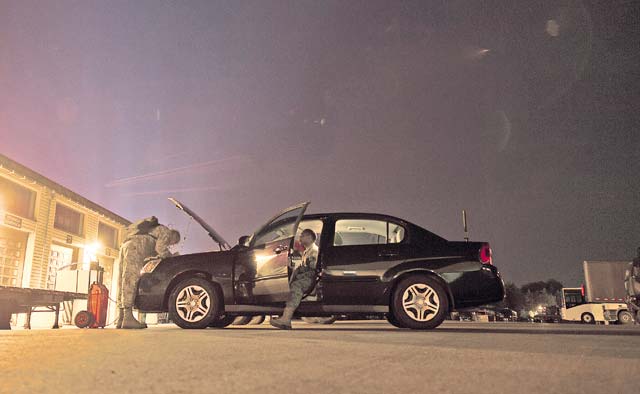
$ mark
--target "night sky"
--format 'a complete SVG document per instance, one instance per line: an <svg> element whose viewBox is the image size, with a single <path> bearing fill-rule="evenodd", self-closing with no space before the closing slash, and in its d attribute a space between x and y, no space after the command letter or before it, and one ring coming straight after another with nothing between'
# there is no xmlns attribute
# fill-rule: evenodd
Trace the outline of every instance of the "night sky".
<svg viewBox="0 0 640 394"><path fill-rule="evenodd" d="M310 211L365 211L386 213L407 219L448 239L463 240L461 209L468 209L472 240L492 242L495 262L507 280L518 283L555 278L570 286L581 284L582 259L631 259L640 243L640 2L626 1L238 1L0 1L0 152L131 220L154 214L187 235L182 252L215 248L166 198L172 195L193 208L231 242L252 231L279 209L310 199Z"/></svg>

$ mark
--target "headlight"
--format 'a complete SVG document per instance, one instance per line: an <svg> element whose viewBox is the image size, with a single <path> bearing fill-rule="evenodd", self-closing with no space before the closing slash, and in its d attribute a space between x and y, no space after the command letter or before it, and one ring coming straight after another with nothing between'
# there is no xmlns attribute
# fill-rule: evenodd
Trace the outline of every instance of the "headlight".
<svg viewBox="0 0 640 394"><path fill-rule="evenodd" d="M162 260L160 259L156 259L146 263L140 272L142 274L148 273L152 273L156 268Z"/></svg>

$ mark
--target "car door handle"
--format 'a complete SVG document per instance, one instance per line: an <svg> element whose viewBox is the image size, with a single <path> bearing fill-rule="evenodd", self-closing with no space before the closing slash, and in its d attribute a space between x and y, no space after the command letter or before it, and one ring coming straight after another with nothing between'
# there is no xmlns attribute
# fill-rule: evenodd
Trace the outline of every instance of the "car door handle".
<svg viewBox="0 0 640 394"><path fill-rule="evenodd" d="M284 245L280 245L273 250L273 251L275 254L279 254L284 251L288 250L288 246Z"/></svg>

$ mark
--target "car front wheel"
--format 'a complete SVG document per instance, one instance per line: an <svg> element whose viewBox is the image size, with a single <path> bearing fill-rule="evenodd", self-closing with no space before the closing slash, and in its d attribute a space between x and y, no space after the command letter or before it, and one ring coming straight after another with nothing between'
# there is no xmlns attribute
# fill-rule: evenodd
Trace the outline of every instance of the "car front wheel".
<svg viewBox="0 0 640 394"><path fill-rule="evenodd" d="M209 327L216 328L224 328L232 324L235 318L235 316L226 316L226 315L220 317L209 324Z"/></svg>
<svg viewBox="0 0 640 394"><path fill-rule="evenodd" d="M221 310L220 299L215 285L203 278L193 277L181 281L172 291L169 297L169 314L172 321L181 328L188 329L202 329L206 328L219 319Z"/></svg>
<svg viewBox="0 0 640 394"><path fill-rule="evenodd" d="M449 308L447 295L443 286L437 280L425 275L412 275L400 281L397 286L393 294L392 305L392 312L396 322L402 327L425 330L434 328L438 326L444 321Z"/></svg>
<svg viewBox="0 0 640 394"><path fill-rule="evenodd" d="M392 325L398 328L407 328L403 326L396 320L396 319L393 313L389 313L385 315L386 320Z"/></svg>

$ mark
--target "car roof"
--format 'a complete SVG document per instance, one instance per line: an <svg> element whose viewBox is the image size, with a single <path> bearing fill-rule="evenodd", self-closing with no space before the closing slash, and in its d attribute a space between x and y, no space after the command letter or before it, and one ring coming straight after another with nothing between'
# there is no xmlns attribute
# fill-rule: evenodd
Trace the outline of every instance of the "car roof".
<svg viewBox="0 0 640 394"><path fill-rule="evenodd" d="M388 219L401 222L408 223L407 221L397 217L391 216L386 214L361 212L333 212L329 213L321 213L305 214L302 219L317 219L329 217L336 218L369 218Z"/></svg>

